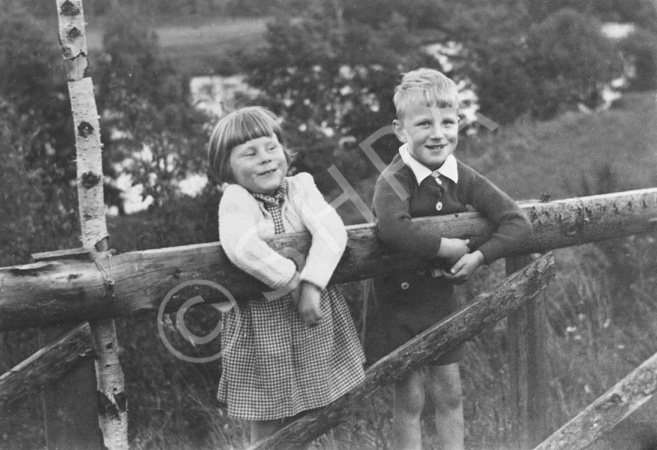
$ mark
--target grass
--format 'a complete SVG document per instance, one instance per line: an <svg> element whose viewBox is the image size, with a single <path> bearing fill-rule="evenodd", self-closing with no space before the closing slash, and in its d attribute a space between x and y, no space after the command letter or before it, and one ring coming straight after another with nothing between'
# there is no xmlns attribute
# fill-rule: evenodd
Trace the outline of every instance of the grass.
<svg viewBox="0 0 657 450"><path fill-rule="evenodd" d="M234 64L230 58L233 52L239 50L253 49L263 44L266 30L267 18L232 17L206 17L192 16L162 23L162 18L150 20L145 19L147 25L157 33L163 56L172 61L182 73L191 76L218 74L230 74L234 69ZM87 27L87 40L91 60L102 48L103 24L100 19L91 19Z"/></svg>
<svg viewBox="0 0 657 450"><path fill-rule="evenodd" d="M555 251L559 276L545 294L549 322L548 355L550 386L548 416L550 429L555 430L589 404L656 351L655 309L651 295L657 285L654 256L657 246L654 236L637 236L610 243L583 246ZM622 107L592 114L570 113L549 122L539 123L523 122L461 144L459 156L480 170L518 199L534 198L546 191L556 199L600 192L656 186L654 169L657 157L652 146L656 131L646 125L655 119L654 95L627 95ZM505 330L506 322L502 321L468 344L469 350L461 366L465 398L466 439L470 449L509 449L510 399ZM314 449L387 449L390 443L391 391L386 388L365 406L357 416L313 444ZM207 427L204 444L196 448L244 448L247 432L243 425L230 420L213 401L211 388L206 396L196 394L195 413ZM606 440L601 441L595 448L613 448L613 442L635 443L637 448L654 434L647 421L654 419L652 404L643 408ZM503 262L479 269L476 279L459 289L460 300L466 304L479 292L486 290L504 276ZM135 448L188 448L177 444L163 446L166 441L179 441L184 427L168 438L169 432L156 433L150 426L138 430L134 441L143 443ZM352 283L342 287L352 306L358 327L362 291L360 283ZM338 210L349 223L362 222L362 216L347 202ZM434 438L431 423L431 411L428 407L423 418L425 443L429 448ZM356 188L367 203L371 198L373 179L361 181ZM181 400L191 395L187 387L170 384L170 395Z"/></svg>
<svg viewBox="0 0 657 450"><path fill-rule="evenodd" d="M657 286L656 235L635 236L615 242L555 251L559 275L545 295L549 323L548 350L550 389L549 422L553 430L575 415L657 350L654 293ZM457 155L478 169L517 199L530 199L548 191L553 199L657 185L656 165L655 96L651 94L631 94L614 109L591 114L569 113L546 123L523 122L462 142ZM219 374L218 364L193 365L177 360L160 342L153 317L117 321L122 362L130 406L130 437L133 449L178 449L245 448L249 436L245 425L229 418L213 398ZM470 449L509 449L510 400L504 320L468 344L469 350L461 366L465 397L466 437ZM391 392L385 389L361 409L358 415L312 444L314 449L389 449ZM0 414L0 448L44 448L44 433L28 431L42 428L39 401L33 400ZM640 424L654 422L654 405L649 405L618 429L618 433L597 448L631 448L628 443L651 439L654 429ZM30 331L0 334L0 362L8 369L36 350ZM459 298L465 304L504 276L502 262L480 269L473 281L459 288ZM190 228L174 226L175 214L171 214L140 235L157 247L158 235L167 235L167 245L174 245L177 239L195 232ZM131 217L128 224L110 223L112 236L140 236L138 218ZM363 286L353 282L343 289L358 319ZM424 413L424 440L429 448L434 440L429 410ZM366 203L370 203L373 181L363 179L357 187ZM339 211L348 222L356 223L359 213L346 203ZM165 36L175 40L175 30Z"/></svg>
<svg viewBox="0 0 657 450"><path fill-rule="evenodd" d="M654 145L657 140L657 98L654 93L633 93L626 95L613 109L593 113L569 112L551 121L538 123L520 122L508 127L502 127L495 133L485 133L465 145L463 159L486 175L514 198L521 199L537 199L544 193L550 193L553 199L579 196L598 191L627 190L657 186L657 152ZM611 171L613 180L607 178L607 185L611 181L614 185L605 186L601 176L607 170Z"/></svg>

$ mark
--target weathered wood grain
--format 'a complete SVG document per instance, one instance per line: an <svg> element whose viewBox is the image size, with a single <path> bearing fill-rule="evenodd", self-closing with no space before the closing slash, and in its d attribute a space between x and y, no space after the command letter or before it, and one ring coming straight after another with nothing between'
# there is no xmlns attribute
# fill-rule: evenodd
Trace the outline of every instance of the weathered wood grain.
<svg viewBox="0 0 657 450"><path fill-rule="evenodd" d="M84 323L75 328L67 333L57 341L44 347L12 369L0 376L0 405L7 406L28 395L43 389L60 378L78 365L81 360L93 358L93 347L88 324Z"/></svg>
<svg viewBox="0 0 657 450"><path fill-rule="evenodd" d="M509 413L511 428L510 442L515 445L514 450L524 450L535 446L548 436L548 417L545 413L548 406L548 389L549 383L547 361L547 323L544 295L539 295L535 298L531 299L507 316L507 333L510 388L510 409ZM507 275L515 272L531 262L533 258L529 255L506 259Z"/></svg>
<svg viewBox="0 0 657 450"><path fill-rule="evenodd" d="M585 448L614 427L652 397L657 391L657 353L647 360L551 436L535 448L535 450L579 450Z"/></svg>
<svg viewBox="0 0 657 450"><path fill-rule="evenodd" d="M0 331L26 328L50 324L130 315L143 311L156 311L168 292L183 282L196 279L205 279L221 284L239 301L267 291L266 287L236 268L229 262L218 243L212 243L128 253L97 259L54 260L0 269ZM539 252L647 232L657 228L657 188L599 196L585 197L547 203L535 203L522 205L534 226L534 233L527 245L515 249L508 256ZM432 263L389 251L378 242L372 224L349 227L348 248L332 279L338 283L369 278L375 275L429 267ZM448 237L469 237L489 234L492 230L489 222L476 213L465 213L455 216L415 219L422 226ZM288 234L271 241L276 249L291 248L306 254L309 244L308 235ZM169 311L175 310L185 299L168 303Z"/></svg>
<svg viewBox="0 0 657 450"><path fill-rule="evenodd" d="M252 446L249 450L264 450L301 448L328 430L347 419L362 407L363 403L384 386L400 379L410 372L433 361L452 349L475 336L483 328L499 320L539 294L555 274L554 261L551 254L546 254L502 282L490 293L479 295L475 301L432 327L379 361L367 371L365 381L345 395L322 410L307 414L274 435Z"/></svg>

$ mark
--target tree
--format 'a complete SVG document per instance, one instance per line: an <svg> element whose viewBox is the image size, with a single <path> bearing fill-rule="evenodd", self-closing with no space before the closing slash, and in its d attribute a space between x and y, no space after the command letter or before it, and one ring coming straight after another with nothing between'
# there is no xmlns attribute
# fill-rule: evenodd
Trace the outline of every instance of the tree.
<svg viewBox="0 0 657 450"><path fill-rule="evenodd" d="M295 164L297 168L309 171L315 175L320 187L326 190L331 184L326 170L334 161L348 178L357 179L374 168L356 147L340 146L340 142L361 142L381 127L389 124L394 116L392 93L401 73L421 65L437 65L437 61L423 55L420 43L409 33L401 16L393 16L380 31L366 24L346 20L339 2L315 2L314 8L299 17L280 16L268 26L266 47L252 54L246 54L244 67L248 83L262 91L264 95L256 101L266 104L285 119L286 133L300 154ZM396 146L394 139L384 140L376 147L389 156Z"/></svg>
<svg viewBox="0 0 657 450"><path fill-rule="evenodd" d="M74 152L70 109L63 72L63 64L53 39L48 40L39 24L20 8L0 16L0 95L1 157L2 215L2 243L3 255L12 255L5 263L28 262L30 253L77 246L77 240L68 238L77 234L76 191L70 185L75 179L75 167L71 162Z"/></svg>
<svg viewBox="0 0 657 450"><path fill-rule="evenodd" d="M528 36L529 60L534 79L538 82L539 94L534 105L534 113L540 117L549 117L557 113L562 106L571 106L581 103L590 107L597 107L602 101L601 93L603 86L622 74L622 64L611 42L603 36L599 22L570 9L562 9L549 16L545 21L530 28Z"/></svg>
<svg viewBox="0 0 657 450"><path fill-rule="evenodd" d="M139 19L117 12L108 22L103 41L104 53L95 75L97 82L98 101L102 119L101 125L106 157L106 175L116 176L119 169L132 176L134 183L144 186L144 197L151 195L158 207L178 195L177 183L190 172L200 172L204 166L205 158L204 152L209 133L204 127L207 117L192 106L189 90L189 80L180 74L171 63L160 56L157 35L140 24Z"/></svg>

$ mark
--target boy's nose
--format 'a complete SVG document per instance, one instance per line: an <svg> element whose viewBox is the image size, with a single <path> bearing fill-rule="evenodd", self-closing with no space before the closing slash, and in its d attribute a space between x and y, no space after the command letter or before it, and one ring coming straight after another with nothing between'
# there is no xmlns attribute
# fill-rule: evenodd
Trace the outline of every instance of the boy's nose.
<svg viewBox="0 0 657 450"><path fill-rule="evenodd" d="M444 137L444 131L441 126L440 124L437 124L433 126L431 132L431 137L436 138L440 138Z"/></svg>

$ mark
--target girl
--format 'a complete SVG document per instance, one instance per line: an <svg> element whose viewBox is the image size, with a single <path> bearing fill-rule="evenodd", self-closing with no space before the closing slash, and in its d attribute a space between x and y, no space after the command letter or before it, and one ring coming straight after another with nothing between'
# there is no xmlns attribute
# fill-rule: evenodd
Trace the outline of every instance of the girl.
<svg viewBox="0 0 657 450"><path fill-rule="evenodd" d="M222 246L230 260L238 267L266 284L273 290L240 306L239 322L234 310L225 316L222 343L232 342L224 351L222 374L219 384L218 399L227 404L229 416L251 421L251 443L273 434L302 412L327 405L364 380L363 366L364 356L347 306L337 286L326 286L345 249L347 237L343 223L335 211L328 205L307 172L286 178L291 156L286 149L281 128L272 112L260 107L247 107L226 115L214 129L209 146L209 162L220 182L229 183L219 204L219 235ZM282 233L297 232L307 230L312 234L312 244L304 265L282 256L267 245L263 238Z"/></svg>

